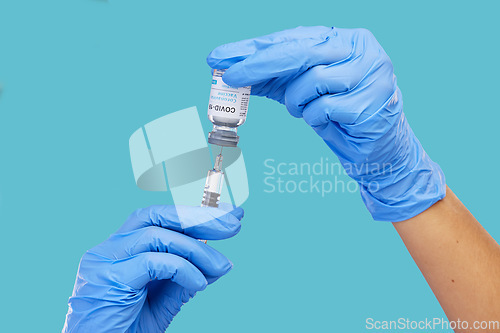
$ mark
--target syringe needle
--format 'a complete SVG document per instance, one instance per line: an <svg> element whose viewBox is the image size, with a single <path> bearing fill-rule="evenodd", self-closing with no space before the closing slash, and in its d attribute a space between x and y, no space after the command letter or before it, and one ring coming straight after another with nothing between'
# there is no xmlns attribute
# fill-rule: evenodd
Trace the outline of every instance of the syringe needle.
<svg viewBox="0 0 500 333"><path fill-rule="evenodd" d="M223 157L222 156L222 152L223 146L221 146L221 148L220 152L216 157L214 165L214 170L220 171L222 167L222 161Z"/></svg>

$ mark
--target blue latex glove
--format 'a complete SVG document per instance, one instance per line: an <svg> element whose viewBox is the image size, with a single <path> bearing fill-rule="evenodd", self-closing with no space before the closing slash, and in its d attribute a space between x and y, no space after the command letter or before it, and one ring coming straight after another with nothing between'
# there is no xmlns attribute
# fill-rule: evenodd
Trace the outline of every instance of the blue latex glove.
<svg viewBox="0 0 500 333"><path fill-rule="evenodd" d="M403 102L390 59L371 33L364 29L344 29L324 27L301 27L257 38L224 45L213 50L206 60L212 68L227 69L222 79L229 85L237 87L252 85L252 94L273 99L285 105L291 115L303 118L336 154L349 175L359 183L362 197L374 219L394 222L408 219L420 213L445 196L445 179L440 167L429 158L409 126L403 112Z"/></svg>
<svg viewBox="0 0 500 333"><path fill-rule="evenodd" d="M155 206L138 210L132 214L123 226L106 241L85 253L81 260L72 296L69 300L69 308L63 332L159 332L163 333L182 306L199 291L225 274L232 268L231 262L219 252L197 239L219 240L231 237L238 233L241 227L240 221L243 216L243 209L221 204L220 209L214 208L175 206ZM184 221L179 221L178 216L182 216Z"/></svg>

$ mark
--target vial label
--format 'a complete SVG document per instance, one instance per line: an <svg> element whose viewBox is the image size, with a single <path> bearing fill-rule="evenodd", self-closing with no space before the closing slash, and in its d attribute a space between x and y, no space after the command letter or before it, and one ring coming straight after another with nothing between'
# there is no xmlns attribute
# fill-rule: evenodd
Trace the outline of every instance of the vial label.
<svg viewBox="0 0 500 333"><path fill-rule="evenodd" d="M235 119L245 119L246 117L251 90L251 86L236 88L229 86L223 82L222 77L224 70L214 70L210 95L208 110L208 115Z"/></svg>

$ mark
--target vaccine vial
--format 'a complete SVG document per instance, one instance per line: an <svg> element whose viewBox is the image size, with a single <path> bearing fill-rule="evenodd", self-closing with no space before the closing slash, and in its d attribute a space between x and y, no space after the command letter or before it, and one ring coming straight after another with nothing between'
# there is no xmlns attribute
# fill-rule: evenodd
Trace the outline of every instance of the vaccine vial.
<svg viewBox="0 0 500 333"><path fill-rule="evenodd" d="M236 147L239 141L239 137L237 134L237 128L245 122L247 114L248 106L251 90L251 86L236 88L229 86L222 81L222 76L226 70L216 70L213 73L211 89L208 110L208 118L213 124L213 130L209 133L208 138L209 143L221 146Z"/></svg>

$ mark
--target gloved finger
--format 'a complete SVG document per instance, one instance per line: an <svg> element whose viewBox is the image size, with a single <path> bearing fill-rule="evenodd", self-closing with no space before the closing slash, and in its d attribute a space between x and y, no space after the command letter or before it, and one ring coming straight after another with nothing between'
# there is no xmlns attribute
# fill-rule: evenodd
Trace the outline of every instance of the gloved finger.
<svg viewBox="0 0 500 333"><path fill-rule="evenodd" d="M150 226L151 227L142 228L125 234L121 233L114 234L108 241L112 243L107 245L107 252L112 246L114 258L124 258L148 252L161 252L173 254L183 258L195 265L204 275L218 277L227 273L232 267L231 262L222 254L208 245L195 239L180 233L171 230ZM100 253L99 247L95 247L92 252Z"/></svg>
<svg viewBox="0 0 500 333"><path fill-rule="evenodd" d="M290 79L314 66L321 65L326 65L347 60L352 52L353 45L337 35L334 29L329 32L329 33L312 38L295 40L285 43L272 45L249 56L244 60L236 63L227 69L222 78L226 84L236 87L253 85L271 80L285 77Z"/></svg>
<svg viewBox="0 0 500 333"><path fill-rule="evenodd" d="M355 123L359 123L369 118L373 115L394 96L397 87L397 83L392 73L389 69L379 69L376 75L367 76L363 79L362 83L353 89L344 93L322 95L306 104L303 108L302 115L305 121L311 126L317 126L332 121L347 125L351 125ZM391 78L381 78L382 75L391 76Z"/></svg>
<svg viewBox="0 0 500 333"><path fill-rule="evenodd" d="M363 110L370 107L370 102L362 99L354 99L347 94L341 95L334 95L328 94L315 99L309 103L304 107L302 115L304 120L309 126L314 127L320 126L332 121L345 124L352 124L359 118Z"/></svg>
<svg viewBox="0 0 500 333"><path fill-rule="evenodd" d="M288 84L285 94L285 105L292 116L297 117L302 117L302 111L307 104L318 97L328 94L332 94L345 93L355 88L370 69L371 62L365 60L365 55L359 55L347 61L330 65L321 65L310 68Z"/></svg>
<svg viewBox="0 0 500 333"><path fill-rule="evenodd" d="M120 282L135 289L141 289L149 282L155 280L164 280L168 279L189 290L201 291L205 289L208 283L203 274L192 264L188 261L176 255L167 253L142 253L136 256L115 262L112 266L111 274L119 278Z"/></svg>
<svg viewBox="0 0 500 333"><path fill-rule="evenodd" d="M208 65L215 69L226 69L238 62L242 61L251 55L270 46L278 44L285 43L295 40L308 38L326 33L328 33L333 28L318 26L314 27L299 27L282 31L259 37L222 45L216 48L208 55L207 60Z"/></svg>
<svg viewBox="0 0 500 333"><path fill-rule="evenodd" d="M220 204L219 208L205 207L179 206L152 206L135 211L118 231L118 233L125 233L134 230L150 226L155 226L180 232L195 238L211 240L216 240L229 238L237 234L241 228L240 221L245 213L242 208L233 206L228 204Z"/></svg>

